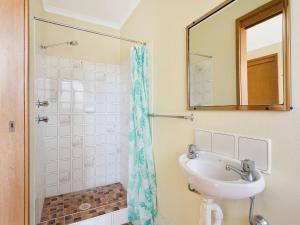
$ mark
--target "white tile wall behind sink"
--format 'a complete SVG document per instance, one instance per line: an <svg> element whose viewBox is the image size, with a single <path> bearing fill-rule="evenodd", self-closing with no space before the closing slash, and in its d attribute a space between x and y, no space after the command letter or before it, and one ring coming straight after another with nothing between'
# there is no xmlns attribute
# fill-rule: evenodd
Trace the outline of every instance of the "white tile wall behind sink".
<svg viewBox="0 0 300 225"><path fill-rule="evenodd" d="M220 154L231 158L235 158L235 136L230 134L216 133L214 133L213 136L213 147L212 151L218 154Z"/></svg>
<svg viewBox="0 0 300 225"><path fill-rule="evenodd" d="M195 143L200 150L208 151L212 151L212 135L213 133L209 131L198 129L196 129L195 136Z"/></svg>
<svg viewBox="0 0 300 225"><path fill-rule="evenodd" d="M257 168L263 171L270 172L271 166L271 153L269 150L271 147L271 141L267 139L260 139L248 137L244 137L240 136L238 139L239 156L238 158L239 160L250 159L255 161L256 163Z"/></svg>
<svg viewBox="0 0 300 225"><path fill-rule="evenodd" d="M242 135L211 131L207 130L199 129L195 129L195 143L199 150L210 151L228 157L240 160L249 159L254 160L258 169L265 173L271 173L271 139L252 137Z"/></svg>

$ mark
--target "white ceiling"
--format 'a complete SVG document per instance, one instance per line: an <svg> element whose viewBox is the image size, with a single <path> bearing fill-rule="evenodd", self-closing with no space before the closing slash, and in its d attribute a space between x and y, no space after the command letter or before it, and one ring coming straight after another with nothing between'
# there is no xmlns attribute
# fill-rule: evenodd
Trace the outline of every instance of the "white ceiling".
<svg viewBox="0 0 300 225"><path fill-rule="evenodd" d="M69 17L88 22L110 27L120 29L123 24L131 14L141 0L43 0L43 3L45 11Z"/></svg>
<svg viewBox="0 0 300 225"><path fill-rule="evenodd" d="M282 42L283 33L282 28L282 21L283 19L281 14L268 20L248 29L247 30L247 50L250 51L257 49L277 43Z"/></svg>

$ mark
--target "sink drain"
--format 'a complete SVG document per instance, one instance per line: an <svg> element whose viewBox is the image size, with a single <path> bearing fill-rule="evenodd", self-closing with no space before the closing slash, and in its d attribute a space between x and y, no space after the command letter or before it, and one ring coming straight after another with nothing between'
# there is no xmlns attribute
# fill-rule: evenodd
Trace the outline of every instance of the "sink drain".
<svg viewBox="0 0 300 225"><path fill-rule="evenodd" d="M82 204L78 207L80 211L81 210L84 211L82 210L87 210L91 208L91 204L87 203L84 203Z"/></svg>

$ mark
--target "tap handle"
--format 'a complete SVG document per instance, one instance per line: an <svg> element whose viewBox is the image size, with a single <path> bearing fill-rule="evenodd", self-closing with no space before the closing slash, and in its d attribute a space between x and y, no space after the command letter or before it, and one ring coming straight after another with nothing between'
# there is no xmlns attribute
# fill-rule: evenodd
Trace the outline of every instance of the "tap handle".
<svg viewBox="0 0 300 225"><path fill-rule="evenodd" d="M39 114L36 120L39 124L41 122L48 123L49 119L47 116L39 116Z"/></svg>
<svg viewBox="0 0 300 225"><path fill-rule="evenodd" d="M189 144L188 147L188 152L190 153L194 153L197 149L196 145L192 144Z"/></svg>
<svg viewBox="0 0 300 225"><path fill-rule="evenodd" d="M45 107L49 106L49 102L47 101L41 101L38 99L36 104L38 108L41 107Z"/></svg>
<svg viewBox="0 0 300 225"><path fill-rule="evenodd" d="M246 159L242 161L241 164L243 171L248 172L255 170L255 162L252 160Z"/></svg>

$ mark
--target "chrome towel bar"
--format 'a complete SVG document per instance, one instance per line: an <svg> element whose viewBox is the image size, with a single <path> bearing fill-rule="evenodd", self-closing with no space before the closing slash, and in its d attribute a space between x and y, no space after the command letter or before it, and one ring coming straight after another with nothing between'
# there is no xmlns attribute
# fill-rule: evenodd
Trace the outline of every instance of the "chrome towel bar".
<svg viewBox="0 0 300 225"><path fill-rule="evenodd" d="M179 116L181 115L170 115L154 114L148 114L149 117L153 117L156 118L154 117L169 118L183 119L187 120L194 121L194 116L193 114L189 115Z"/></svg>

